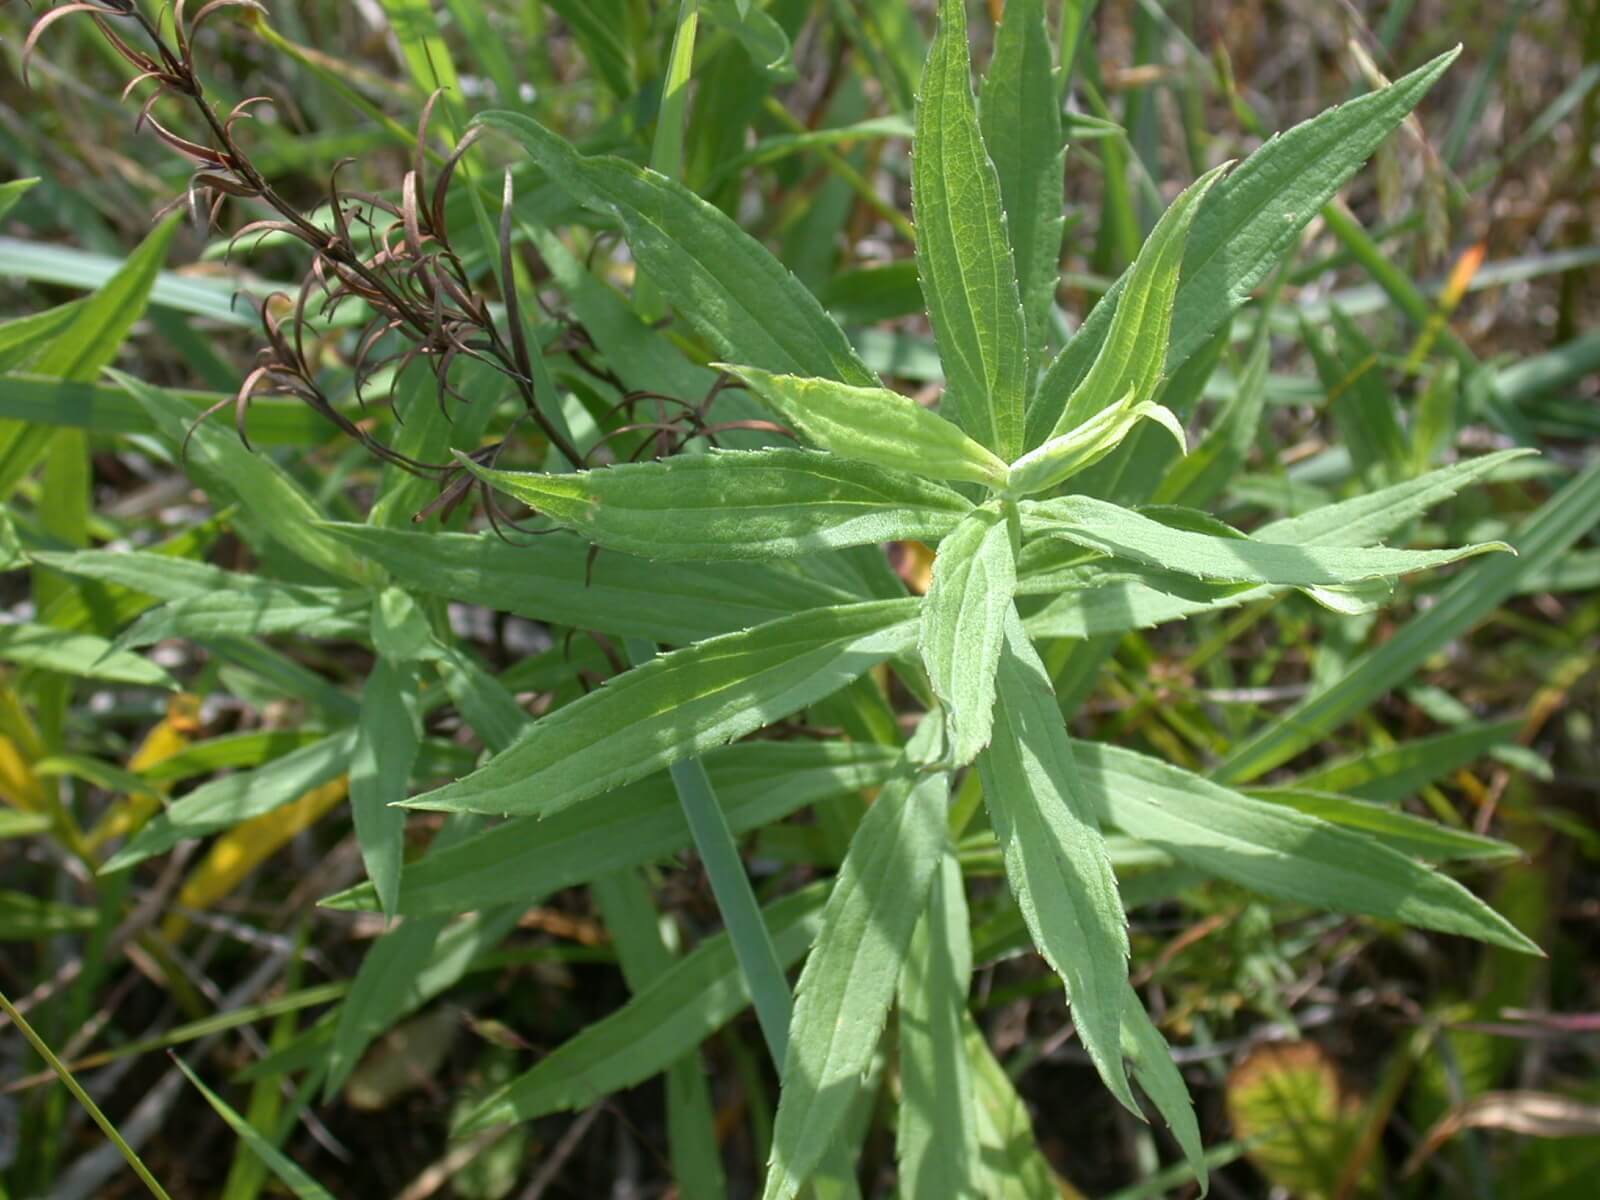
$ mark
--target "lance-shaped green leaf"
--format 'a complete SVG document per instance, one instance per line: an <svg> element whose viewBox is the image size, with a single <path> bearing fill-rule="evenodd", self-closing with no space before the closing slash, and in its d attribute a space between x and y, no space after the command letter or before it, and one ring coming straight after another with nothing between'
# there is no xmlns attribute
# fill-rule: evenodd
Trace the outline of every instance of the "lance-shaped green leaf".
<svg viewBox="0 0 1600 1200"><path fill-rule="evenodd" d="M997 488L1005 486L1008 471L1003 460L965 434L957 426L904 395L882 388L860 388L821 379L774 375L758 369L717 364L747 382L768 405L818 447L849 458L931 479L959 480Z"/></svg>
<svg viewBox="0 0 1600 1200"><path fill-rule="evenodd" d="M727 563L687 565L660 563L647 565L637 558L613 553L592 554L587 542L563 532L513 544L490 533L477 535L391 530L344 524L328 524L321 528L388 571L395 580L415 592L484 605L537 620L679 645L763 623L805 608L846 602L859 596L771 564Z"/></svg>
<svg viewBox="0 0 1600 1200"><path fill-rule="evenodd" d="M617 1011L594 1023L542 1059L532 1069L492 1093L466 1116L454 1133L461 1136L508 1121L529 1120L546 1113L580 1108L660 1073L715 1032L751 1003L750 997L726 932L709 938L638 991ZM763 915L781 959L787 966L800 958L818 935L828 885L818 884L768 905Z"/></svg>
<svg viewBox="0 0 1600 1200"><path fill-rule="evenodd" d="M962 1033L972 966L971 932L961 870L955 854L945 853L930 889L928 904L912 938L898 991L901 1092L896 1144L901 1196L911 1200L937 1200L954 1195L986 1195L979 1183L979 1156L973 1073Z"/></svg>
<svg viewBox="0 0 1600 1200"><path fill-rule="evenodd" d="M408 807L512 815L546 815L742 736L827 696L887 657L907 650L914 637L918 600L906 599L817 609L742 632L707 640L663 656L614 678L599 689L535 722L525 737L477 771L442 788L407 801Z"/></svg>
<svg viewBox="0 0 1600 1200"><path fill-rule="evenodd" d="M1014 517L993 507L974 511L939 546L931 586L922 611L919 649L935 692L944 709L949 752L954 765L966 765L989 741L995 701L995 677L1016 582Z"/></svg>
<svg viewBox="0 0 1600 1200"><path fill-rule="evenodd" d="M1085 786L1107 822L1215 876L1227 879L1253 891L1313 907L1370 916L1470 937L1523 952L1538 953L1538 949L1510 923L1464 887L1374 838L1290 807L1255 800L1185 770L1133 752L1097 743L1074 741L1073 746Z"/></svg>
<svg viewBox="0 0 1600 1200"><path fill-rule="evenodd" d="M28 622L0 625L0 661L104 681L177 690L177 683L163 669L138 655L114 649L111 643L100 637Z"/></svg>
<svg viewBox="0 0 1600 1200"><path fill-rule="evenodd" d="M1052 438L1078 426L1131 392L1136 401L1151 400L1165 368L1173 311L1188 234L1204 198L1226 169L1225 164L1207 172L1172 203L1150 234L1126 278L1110 327L1092 366L1070 396L1051 433Z"/></svg>
<svg viewBox="0 0 1600 1200"><path fill-rule="evenodd" d="M1166 370L1177 370L1238 309L1296 242L1302 230L1408 114L1459 53L1457 47L1393 83L1323 113L1266 142L1212 191L1190 231L1180 286L1175 298ZM1029 444L1043 440L1056 423L1105 342L1131 273L1132 267L1099 302L1040 382L1028 414Z"/></svg>
<svg viewBox="0 0 1600 1200"><path fill-rule="evenodd" d="M916 783L904 776L885 786L855 832L826 906L821 933L799 979L763 1200L789 1200L824 1158L847 1114L876 1047L915 928L944 849L949 777L935 773Z"/></svg>
<svg viewBox="0 0 1600 1200"><path fill-rule="evenodd" d="M980 112L983 137L996 169L1024 311L1030 367L1041 363L1050 325L1050 312L1059 280L1064 208L1064 155L1060 95L1052 65L1052 54L1043 0L1013 0L1007 5L995 38L994 51L982 87Z"/></svg>
<svg viewBox="0 0 1600 1200"><path fill-rule="evenodd" d="M1021 496L1049 490L1109 455L1141 420L1151 419L1171 433L1182 452L1186 450L1186 440L1182 424L1170 410L1149 400L1137 400L1135 391L1130 389L1120 403L1103 409L1075 428L1054 437L1012 464L1009 481L1012 494Z"/></svg>
<svg viewBox="0 0 1600 1200"><path fill-rule="evenodd" d="M984 797L1003 852L1007 878L1037 948L1066 984L1075 1027L1103 1081L1129 1110L1138 1113L1122 1061L1121 1038L1129 949L1125 913L1119 898L1115 875L1099 826L1097 805L1082 781L1048 675L1013 611L1007 623L991 746L977 759Z"/></svg>
<svg viewBox="0 0 1600 1200"><path fill-rule="evenodd" d="M1203 1145L1191 1098L1166 1042L1149 1017L1131 984L1125 984L1126 998L1123 1010L1122 1049L1139 1085L1155 1104L1181 1148L1190 1169L1201 1184L1202 1196L1207 1193L1209 1181Z"/></svg>
<svg viewBox="0 0 1600 1200"><path fill-rule="evenodd" d="M368 594L350 589L289 585L248 576L236 576L229 590L185 596L147 612L115 640L119 649L142 647L170 638L254 637L295 632L303 636L343 640L363 634L367 628Z"/></svg>
<svg viewBox="0 0 1600 1200"><path fill-rule="evenodd" d="M747 452L715 452L561 475L499 471L470 464L477 476L600 546L659 559L696 561L779 558L822 550L905 539L936 541L956 526L972 505L957 493L940 485L825 453L784 449Z"/></svg>
<svg viewBox="0 0 1600 1200"><path fill-rule="evenodd" d="M981 1150L980 1185L973 1194L994 1200L1042 1200L1062 1195L1061 1183L1037 1144L1028 1109L1003 1066L995 1058L984 1034L969 1013L962 1013L964 1043L974 1083L975 1105L970 1112Z"/></svg>
<svg viewBox="0 0 1600 1200"><path fill-rule="evenodd" d="M1070 496L1042 502L1026 501L1021 506L1025 531L1057 537L1121 558L1204 579L1243 581L1298 587L1336 586L1389 577L1450 563L1479 554L1511 549L1506 543L1492 542L1439 551L1410 551L1381 547L1298 545L1261 541L1243 536L1222 536L1174 527L1133 511L1087 496Z"/></svg>
<svg viewBox="0 0 1600 1200"><path fill-rule="evenodd" d="M667 299L724 360L757 365L777 372L832 378L860 386L877 385L877 377L861 360L840 329L806 288L755 239L739 228L725 213L670 178L615 157L584 157L569 143L528 117L511 112L488 112L476 119L515 137L551 179L587 208L619 217L635 258Z"/></svg>
<svg viewBox="0 0 1600 1200"><path fill-rule="evenodd" d="M972 86L964 0L940 0L938 31L926 61L917 108L912 182L919 274L946 375L945 411L973 437L1009 461L1023 450L1023 414L1028 381L1025 321L1001 201L999 178L983 142Z"/></svg>
<svg viewBox="0 0 1600 1200"><path fill-rule="evenodd" d="M1036 637L1088 637L1129 631L1257 601L1275 593L1272 587L1217 583L1180 585L1180 577L1144 566L1131 572L1113 564L1055 569L1040 552L1046 543L1036 542L1026 547L1020 561L1019 594L1055 596L1046 607L1025 613L1029 633ZM1296 545L1369 545L1391 534L1474 481L1485 478L1507 462L1534 452L1526 450L1508 450L1458 463L1422 477L1263 526L1251 535L1255 540ZM1026 569L1031 561L1042 564L1034 570Z"/></svg>

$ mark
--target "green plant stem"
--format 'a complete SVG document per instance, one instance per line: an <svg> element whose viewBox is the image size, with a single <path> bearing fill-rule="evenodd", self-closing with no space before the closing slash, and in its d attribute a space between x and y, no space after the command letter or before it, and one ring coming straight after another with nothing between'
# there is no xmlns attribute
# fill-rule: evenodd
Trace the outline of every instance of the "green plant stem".
<svg viewBox="0 0 1600 1200"><path fill-rule="evenodd" d="M761 915L735 840L703 764L697 758L673 763L669 770L697 850L700 855L749 991L769 1053L781 1073L785 1059L793 1000L783 967ZM654 658L656 650L648 641L631 637L625 641L627 653L636 666Z"/></svg>
<svg viewBox="0 0 1600 1200"><path fill-rule="evenodd" d="M0 991L0 1008L12 1022L119 1151L139 1178L153 1195L163 1200L171 1200L170 1196L144 1165L132 1147L128 1145L111 1122L98 1107L72 1074L4 994Z"/></svg>

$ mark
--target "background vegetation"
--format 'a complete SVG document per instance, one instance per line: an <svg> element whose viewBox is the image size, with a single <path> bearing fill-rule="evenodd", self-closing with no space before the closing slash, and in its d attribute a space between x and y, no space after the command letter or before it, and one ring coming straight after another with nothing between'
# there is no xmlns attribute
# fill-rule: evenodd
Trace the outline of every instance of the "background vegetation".
<svg viewBox="0 0 1600 1200"><path fill-rule="evenodd" d="M36 13L14 3L0 14L0 155L9 184L0 184L0 487L9 501L0 529L0 992L12 1000L172 1196L252 1197L282 1186L182 1074L184 1066L337 1196L699 1195L686 1178L757 1188L771 1135L777 1083L751 1012L705 1042L703 1091L680 1078L550 1106L536 1121L451 1133L484 1096L620 1006L666 964L722 927L700 857L670 845L642 872L575 887L552 855L545 896L454 923L415 914L394 931L349 892L367 873L348 801L364 787L424 788L465 773L509 728L486 694L544 714L622 670L636 646L584 633L582 580L569 627L518 617L516 572L438 587L452 639L427 666L408 781L356 750L365 696L407 688L373 669L406 633L408 613L340 612L341 544L282 511L402 528L437 495L298 402L258 400L246 415L253 455L217 420L177 456L190 416L235 394L263 339L236 293L294 292L309 255L281 233L242 241L150 216L189 186L192 167L132 124L126 65L86 21L56 23L21 81L21 42ZM1060 640L1046 657L1074 732L1314 807L1332 793L1374 802L1384 837L1425 836L1394 814L1425 815L1457 836L1423 846L1548 952L1548 959L1273 900L1114 847L1132 914L1133 980L1185 1069L1221 1195L1588 1197L1600 1155L1596 1062L1595 661L1600 638L1600 507L1584 492L1596 431L1600 2L1105 3L1049 6L1068 47L1086 17L1068 97L1067 213L1058 338L1087 314L1181 187L1281 130L1463 43L1463 54L1245 311L1197 402L1212 512L1245 528L1514 444L1541 450L1413 526L1417 545L1517 540L1523 557L1463 589L1447 573L1410 580L1382 613L1347 617L1287 596L1113 638ZM772 0L763 22L707 1L693 61L673 64L676 3L309 1L210 19L195 54L217 107L269 95L237 136L287 201L311 210L338 186L395 198L408 169L428 178L474 111L511 107L580 142L675 173L758 235L849 330L867 362L914 394L936 390L938 367L912 260L908 134L933 6L873 0ZM1054 979L1005 906L994 838L961 845L976 920L972 1006L995 1066L1014 1194L1192 1195L1168 1136L1107 1103ZM571 419L649 455L705 429L632 392L707 387L691 331L622 320L617 297L637 282L619 240L519 162L517 276ZM138 1195L119 1151L8 1023L0 1027L0 1195ZM832 873L882 764L864 751L819 773L816 814L768 823L743 846L763 899ZM381 369L364 412L351 391L351 346L334 331L308 356L360 433L403 451L426 444L434 394L426 371L400 381L398 427ZM497 209L508 144L487 140L465 160L449 200L464 271L500 304ZM851 1121L866 1195L893 1187L893 1082L881 1064ZM870 750L896 716L876 688L788 725L785 754L827 728ZM510 463L537 465L551 441L503 405L455 408L454 445L510 436ZM719 1163L685 1163L684 1113L700 1102ZM924 590L930 554L909 541L891 548L901 578ZM412 853L461 831L427 812L406 825ZM202 786L212 807L187 826L154 816ZM173 572L74 551L137 548L186 565ZM231 586L217 568L271 581L272 592L196 601ZM417 120L436 84L448 85L419 164ZM391 749L411 736L405 712L362 745ZM972 5L973 57L986 64L994 26ZM1532 513L1551 518L1542 551L1518 537ZM110 365L148 383L144 397L100 374ZM431 520L481 524L478 500ZM259 214L243 202L222 212L228 233Z"/></svg>

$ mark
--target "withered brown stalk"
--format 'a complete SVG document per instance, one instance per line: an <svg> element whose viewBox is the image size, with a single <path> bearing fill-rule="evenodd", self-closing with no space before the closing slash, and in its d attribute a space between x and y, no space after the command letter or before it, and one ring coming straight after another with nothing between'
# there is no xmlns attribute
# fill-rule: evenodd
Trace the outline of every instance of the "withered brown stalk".
<svg viewBox="0 0 1600 1200"><path fill-rule="evenodd" d="M451 385L451 369L463 356L489 365L515 385L528 416L572 466L581 465L584 457L539 405L530 348L523 325L514 269L512 179L506 173L499 236L501 290L506 330L503 334L450 242L445 203L452 177L480 131L461 137L428 186L428 128L439 94L432 95L421 113L411 166L403 178L398 203L365 192L341 192L338 175L349 160L335 164L327 187L332 229L323 229L282 196L255 166L235 136L235 126L268 97L249 97L222 116L211 106L194 61L195 33L224 8L267 13L258 0L209 0L189 19L185 0L173 3L171 38L131 0L74 0L41 16L29 32L22 51L23 78L43 32L62 18L83 13L137 73L123 93L124 98L145 81L157 85L140 109L135 128L148 128L164 143L197 166L185 194L164 210L186 202L212 226L228 197L261 202L276 215L246 224L233 235L229 248L243 237L285 233L311 248L313 260L295 296L278 293L259 303L266 344L236 394L201 415L199 421L231 405L239 435L247 445L246 414L253 396L268 392L296 396L386 463L445 482L444 508L464 498L468 479L457 464L422 463L382 443L342 413L327 398L306 355L306 333L314 296L320 296L315 313L327 319L351 298L364 302L372 312L356 340L354 367L357 399L376 372L393 364L395 379L419 359L431 366L441 407L448 396L468 400ZM207 140L194 141L165 126L153 113L158 100L169 95L186 100L206 126ZM136 27L151 48L139 49L113 27L117 21ZM372 359L392 333L408 345L397 353ZM484 447L474 457L492 458L500 447Z"/></svg>

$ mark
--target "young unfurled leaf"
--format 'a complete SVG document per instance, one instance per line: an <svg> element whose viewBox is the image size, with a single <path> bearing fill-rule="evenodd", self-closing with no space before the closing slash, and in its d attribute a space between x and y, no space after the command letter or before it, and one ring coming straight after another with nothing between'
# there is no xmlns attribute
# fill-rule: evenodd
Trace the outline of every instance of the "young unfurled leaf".
<svg viewBox="0 0 1600 1200"><path fill-rule="evenodd" d="M1055 437L1017 460L1010 469L1009 486L1014 495L1023 496L1051 489L1110 454L1141 420L1151 419L1171 433L1182 451L1187 447L1184 430L1176 415L1166 408L1149 400L1137 401L1135 391L1130 388L1121 403L1105 408L1076 427Z"/></svg>
<svg viewBox="0 0 1600 1200"><path fill-rule="evenodd" d="M1226 537L1176 528L1141 514L1088 496L1070 496L1042 502L1024 501L1021 506L1025 531L1059 537L1107 554L1204 579L1245 581L1296 587L1342 586L1452 563L1474 555L1510 549L1505 543L1483 543L1439 551L1409 551L1381 547L1289 545L1243 537Z"/></svg>
<svg viewBox="0 0 1600 1200"><path fill-rule="evenodd" d="M1051 433L1051 439L1082 425L1129 393L1135 403L1151 400L1165 367L1176 292L1188 234L1204 198L1221 177L1226 165L1209 170L1174 201L1146 240L1126 279L1108 333L1091 368L1073 391Z"/></svg>
<svg viewBox="0 0 1600 1200"><path fill-rule="evenodd" d="M698 561L787 557L813 551L905 539L936 541L954 528L972 505L957 493L940 485L828 454L799 450L769 450L750 452L717 452L561 475L499 471L472 465L473 472L494 486L599 545L653 558Z"/></svg>
<svg viewBox="0 0 1600 1200"><path fill-rule="evenodd" d="M537 721L523 738L473 774L407 802L410 807L491 814L549 814L741 736L829 695L885 658L910 648L919 602L907 599L817 609L666 654L611 680L607 685Z"/></svg>
<svg viewBox="0 0 1600 1200"><path fill-rule="evenodd" d="M920 917L946 841L948 777L937 773L915 783L905 776L885 786L856 830L829 899L818 941L800 977L763 1200L789 1200L821 1162L849 1108L879 1039L916 923Z"/></svg>
<svg viewBox="0 0 1600 1200"><path fill-rule="evenodd" d="M935 692L944 708L951 763L958 766L967 764L988 744L995 701L995 676L1016 581L1014 517L994 507L973 511L940 545L922 614L919 648Z"/></svg>
<svg viewBox="0 0 1600 1200"><path fill-rule="evenodd" d="M948 382L942 409L975 439L1009 461L1023 450L1023 414L1028 382L1026 331L1016 272L1002 209L999 179L985 147L972 87L964 0L940 0L938 29L924 71L917 110L912 183L919 274Z"/></svg>
<svg viewBox="0 0 1600 1200"><path fill-rule="evenodd" d="M863 462L932 479L959 480L998 488L1006 485L1007 464L956 426L908 397L882 388L857 388L827 380L775 375L755 368L726 366L722 367L743 379L785 420L822 449Z"/></svg>
<svg viewBox="0 0 1600 1200"><path fill-rule="evenodd" d="M1080 778L1064 722L1045 670L1014 612L1009 612L999 672L992 744L977 760L986 803L1003 851L1007 878L1036 946L1066 984L1078 1034L1106 1085L1132 1111L1138 1113L1122 1061L1121 1037L1129 948L1124 911L1099 825L1097 803Z"/></svg>

